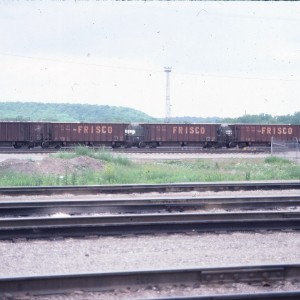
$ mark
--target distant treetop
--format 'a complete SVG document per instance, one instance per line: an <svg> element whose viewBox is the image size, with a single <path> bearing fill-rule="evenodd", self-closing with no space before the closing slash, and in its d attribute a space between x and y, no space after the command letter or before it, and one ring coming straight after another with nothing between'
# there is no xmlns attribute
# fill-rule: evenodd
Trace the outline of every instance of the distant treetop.
<svg viewBox="0 0 300 300"><path fill-rule="evenodd" d="M130 108L105 105L75 104L42 103L32 102L0 102L0 120L5 121L38 121L61 122L124 122L129 123L134 122L147 123L164 122L164 119L154 118L140 111ZM263 124L291 124L293 125L300 124L300 112L297 112L292 115L274 116L268 114L250 115L246 115L236 118L204 117L199 116L197 117L188 116L171 118L170 123L240 123Z"/></svg>

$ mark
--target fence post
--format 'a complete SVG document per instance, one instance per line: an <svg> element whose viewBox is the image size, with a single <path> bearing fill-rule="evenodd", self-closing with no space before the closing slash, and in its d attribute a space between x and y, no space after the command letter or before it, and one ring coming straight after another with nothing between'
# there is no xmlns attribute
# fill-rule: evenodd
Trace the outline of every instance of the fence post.
<svg viewBox="0 0 300 300"><path fill-rule="evenodd" d="M273 135L271 138L271 156L273 156Z"/></svg>
<svg viewBox="0 0 300 300"><path fill-rule="evenodd" d="M296 159L297 161L298 157L299 143L298 138L296 138Z"/></svg>

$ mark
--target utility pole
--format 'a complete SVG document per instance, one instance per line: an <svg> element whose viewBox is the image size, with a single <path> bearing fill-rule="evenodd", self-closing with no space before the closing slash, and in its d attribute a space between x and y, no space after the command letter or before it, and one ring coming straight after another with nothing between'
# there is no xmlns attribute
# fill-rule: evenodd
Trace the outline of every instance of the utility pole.
<svg viewBox="0 0 300 300"><path fill-rule="evenodd" d="M170 73L172 69L172 67L164 67L164 70L166 74L166 108L165 123L169 123L170 122L171 114L171 109L170 92Z"/></svg>

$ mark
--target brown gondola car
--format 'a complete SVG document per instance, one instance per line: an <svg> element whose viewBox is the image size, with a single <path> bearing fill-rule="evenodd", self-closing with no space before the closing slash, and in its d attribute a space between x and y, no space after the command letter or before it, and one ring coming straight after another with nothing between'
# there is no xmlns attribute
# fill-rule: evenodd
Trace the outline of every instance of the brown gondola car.
<svg viewBox="0 0 300 300"><path fill-rule="evenodd" d="M253 146L257 145L266 146L270 146L273 139L284 142L288 142L293 141L300 140L300 125L268 125L246 124L238 124L236 125L231 125L232 129L234 133L236 143L241 146Z"/></svg>
<svg viewBox="0 0 300 300"><path fill-rule="evenodd" d="M96 146L129 147L133 146L142 147L173 146L190 146L217 147L225 146L229 148L237 146L242 147L259 145L268 147L273 139L284 142L300 140L300 125L266 125L244 124L178 124L160 123L152 124L144 123L140 124L118 123L62 123L40 122L4 122L0 121L0 147L15 147L15 148L40 146L44 148L55 147L83 145Z"/></svg>
<svg viewBox="0 0 300 300"><path fill-rule="evenodd" d="M220 124L141 124L143 135L143 141L141 141L139 146L148 146L152 147L161 146L203 146L205 147L220 146L220 139L218 135Z"/></svg>
<svg viewBox="0 0 300 300"><path fill-rule="evenodd" d="M76 145L81 144L92 146L101 146L105 145L115 147L119 147L125 145L126 141L129 140L126 131L128 124L122 123L51 123L50 131L49 136L49 140L44 142L42 146L45 148L51 146L58 148L62 146L72 146Z"/></svg>
<svg viewBox="0 0 300 300"><path fill-rule="evenodd" d="M0 121L0 145L3 147L12 147L16 148L27 147L32 148L41 144L43 140L48 138L49 128L49 123L41 122L4 122Z"/></svg>

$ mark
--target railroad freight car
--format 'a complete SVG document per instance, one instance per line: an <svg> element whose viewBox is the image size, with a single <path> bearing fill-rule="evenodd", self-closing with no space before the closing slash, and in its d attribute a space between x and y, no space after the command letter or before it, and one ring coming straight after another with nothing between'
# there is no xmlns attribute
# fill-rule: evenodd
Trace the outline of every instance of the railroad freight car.
<svg viewBox="0 0 300 300"><path fill-rule="evenodd" d="M52 147L59 148L63 146L87 145L90 146L111 146L114 148L128 145L133 142L132 136L128 130L129 124L121 123L51 123L51 125L49 128L49 139L44 141L42 144L42 148Z"/></svg>
<svg viewBox="0 0 300 300"><path fill-rule="evenodd" d="M209 148L210 147L220 147L228 145L232 138L232 129L226 125L216 124L141 124L136 127L141 127L136 131L140 132L138 146L140 147L175 146L201 146Z"/></svg>
<svg viewBox="0 0 300 300"><path fill-rule="evenodd" d="M300 125L266 125L244 124L172 124L158 123L154 124L144 123L63 123L41 122L0 122L0 147L13 147L18 148L25 147L32 148L39 145L43 148L53 147L58 148L66 146L86 145L91 146L110 146L114 148L123 147L141 147L176 146L202 146L205 148L215 147L216 148L223 147L232 148L237 146L241 147L252 146L270 146L272 139L283 142L294 141L300 141Z"/></svg>
<svg viewBox="0 0 300 300"><path fill-rule="evenodd" d="M13 147L17 149L23 147L32 148L36 146L40 146L44 140L49 138L49 131L50 123L40 122L0 122L0 147Z"/></svg>
<svg viewBox="0 0 300 300"><path fill-rule="evenodd" d="M239 147L252 146L270 146L272 139L283 142L300 141L300 125L266 125L244 124L235 124L230 126L233 133L233 139L231 143L233 146L238 145Z"/></svg>

